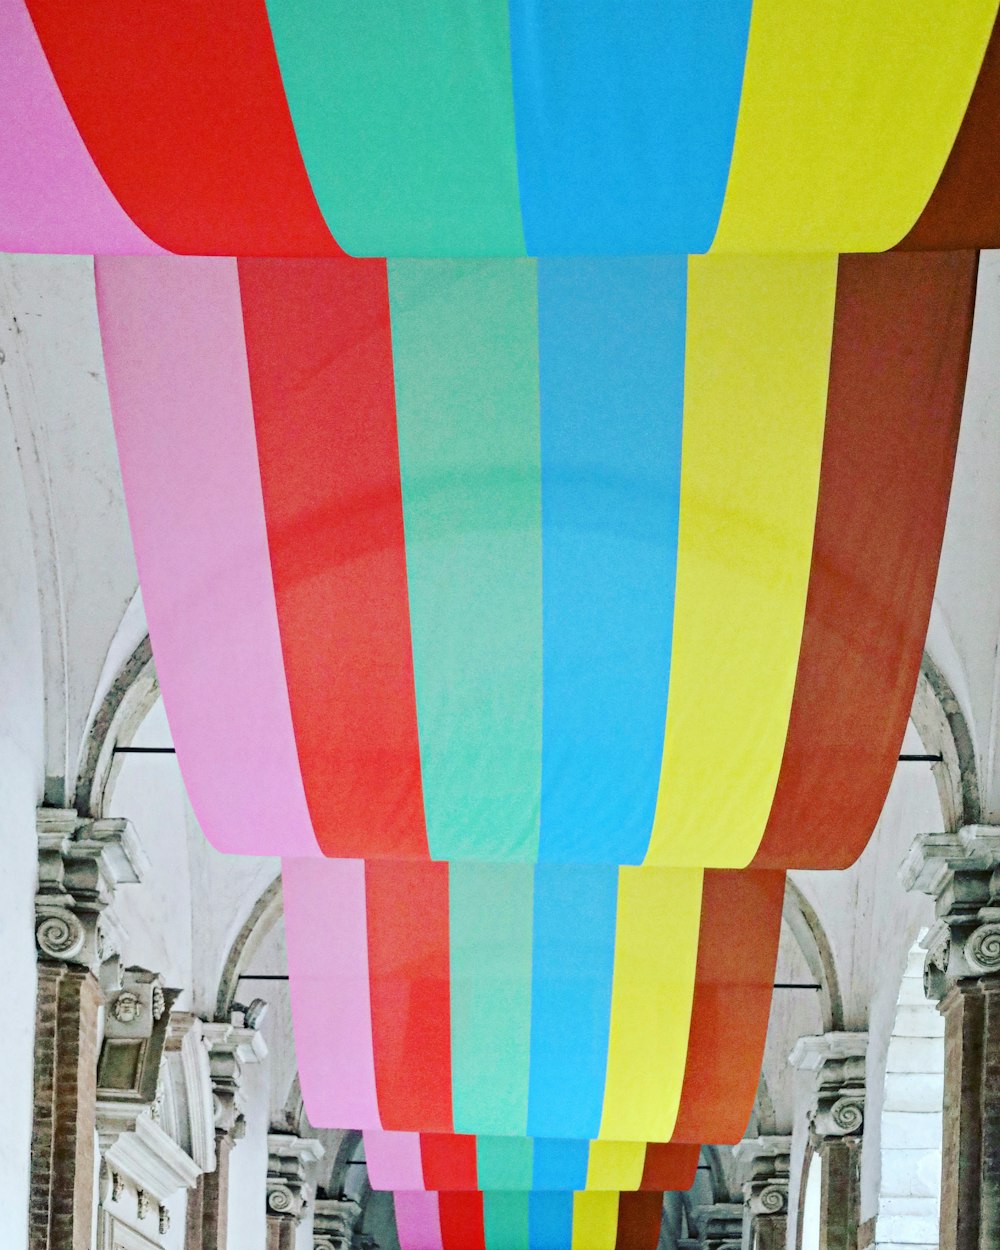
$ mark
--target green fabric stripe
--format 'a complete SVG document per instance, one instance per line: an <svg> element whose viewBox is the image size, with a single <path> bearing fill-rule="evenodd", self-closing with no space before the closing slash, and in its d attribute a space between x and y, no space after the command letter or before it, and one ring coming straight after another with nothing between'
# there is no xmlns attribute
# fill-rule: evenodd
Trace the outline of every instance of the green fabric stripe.
<svg viewBox="0 0 1000 1250"><path fill-rule="evenodd" d="M530 1190L533 1186L533 1139L529 1137L481 1137L477 1138L477 1167L479 1188L483 1190L513 1191Z"/></svg>
<svg viewBox="0 0 1000 1250"><path fill-rule="evenodd" d="M267 8L294 127L316 197L330 227L341 246L356 256L521 256L525 251L519 199L507 0L436 0L432 3L401 3L395 0L268 0Z"/></svg>
<svg viewBox="0 0 1000 1250"><path fill-rule="evenodd" d="M488 1192L483 1195L485 1250L529 1250L529 1193Z"/></svg>
<svg viewBox="0 0 1000 1250"><path fill-rule="evenodd" d="M542 629L540 442L536 276L534 260L398 261L389 264L390 300L411 625L424 798L431 856L438 859L535 860L538 847L541 774Z"/></svg>
<svg viewBox="0 0 1000 1250"><path fill-rule="evenodd" d="M455 1132L500 1135L526 1134L530 1043L533 886L533 867L525 864L451 864L450 871L452 1094Z"/></svg>

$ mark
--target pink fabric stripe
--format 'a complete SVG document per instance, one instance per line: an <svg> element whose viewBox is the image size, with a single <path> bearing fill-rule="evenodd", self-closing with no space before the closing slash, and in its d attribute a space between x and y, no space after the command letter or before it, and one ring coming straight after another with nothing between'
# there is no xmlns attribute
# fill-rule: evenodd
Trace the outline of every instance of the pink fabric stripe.
<svg viewBox="0 0 1000 1250"><path fill-rule="evenodd" d="M443 1250L440 1222L438 1196L436 1192L396 1192L394 1196L395 1213L400 1250Z"/></svg>
<svg viewBox="0 0 1000 1250"><path fill-rule="evenodd" d="M144 604L164 703L189 797L205 835L221 851L260 855L319 856L306 803L296 751L275 606L257 456L236 261L185 257L98 257L96 263L97 296L109 392Z"/></svg>
<svg viewBox="0 0 1000 1250"><path fill-rule="evenodd" d="M369 1180L373 1190L424 1190L424 1183L420 1139L419 1133L409 1132L366 1130L364 1134L365 1155Z"/></svg>
<svg viewBox="0 0 1000 1250"><path fill-rule="evenodd" d="M282 869L285 929L295 1041L302 1094L309 1122L316 1128L352 1127L365 1129L381 1127L376 1094L369 983L364 862L359 860L285 860Z"/></svg>
<svg viewBox="0 0 1000 1250"><path fill-rule="evenodd" d="M89 154L57 87L23 0L0 0L0 132L3 136L3 158L0 162L0 250L13 252L110 253L155 253L163 251L136 227L112 195Z"/></svg>

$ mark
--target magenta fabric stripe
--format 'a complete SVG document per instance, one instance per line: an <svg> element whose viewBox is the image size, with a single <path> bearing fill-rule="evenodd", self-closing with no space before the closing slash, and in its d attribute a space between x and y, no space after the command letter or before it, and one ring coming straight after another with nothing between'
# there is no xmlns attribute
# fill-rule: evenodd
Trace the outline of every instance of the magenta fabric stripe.
<svg viewBox="0 0 1000 1250"><path fill-rule="evenodd" d="M363 1134L368 1177L373 1190L422 1190L424 1186L420 1133L376 1130L366 1129Z"/></svg>
<svg viewBox="0 0 1000 1250"><path fill-rule="evenodd" d="M97 298L110 399L144 603L158 675L178 757L193 808L204 833L218 850L240 854L318 856L298 765L275 606L257 456L236 262L230 259L155 257L100 257L96 261Z"/></svg>
<svg viewBox="0 0 1000 1250"><path fill-rule="evenodd" d="M370 1001L364 862L359 860L285 860L281 868L287 953L294 1030L302 1094L309 1121L315 1128L380 1127L375 1080Z"/></svg>
<svg viewBox="0 0 1000 1250"><path fill-rule="evenodd" d="M396 1192L394 1197L397 1231L401 1250L443 1250L437 1192Z"/></svg>
<svg viewBox="0 0 1000 1250"><path fill-rule="evenodd" d="M3 135L3 159L0 166L0 250L12 252L93 253L156 253L162 250L135 226L109 190L87 150L58 89L23 0L0 0L0 131Z"/></svg>

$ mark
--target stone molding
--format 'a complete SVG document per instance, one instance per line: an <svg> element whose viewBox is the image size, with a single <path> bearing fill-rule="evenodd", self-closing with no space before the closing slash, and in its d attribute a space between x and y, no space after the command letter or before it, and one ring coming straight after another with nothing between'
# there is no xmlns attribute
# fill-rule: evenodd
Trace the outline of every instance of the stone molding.
<svg viewBox="0 0 1000 1250"><path fill-rule="evenodd" d="M215 1133L226 1135L233 1141L240 1140L246 1131L241 1094L243 1070L246 1065L258 1063L267 1056L267 1046L258 1030L221 1022L202 1023L201 1033L208 1057L213 1103L213 1123Z"/></svg>
<svg viewBox="0 0 1000 1250"><path fill-rule="evenodd" d="M179 1142L203 1172L215 1170L216 1152L213 1093L208 1051L203 1038L203 1022L191 1013L174 1011L169 1016L163 1057L164 1077Z"/></svg>
<svg viewBox="0 0 1000 1250"><path fill-rule="evenodd" d="M740 1203L717 1203L696 1208L695 1219L702 1247L706 1250L735 1250L743 1244L744 1205Z"/></svg>
<svg viewBox="0 0 1000 1250"><path fill-rule="evenodd" d="M107 1174L107 1192L109 1196L114 1192L116 1178L130 1181L136 1190L152 1197L161 1205L179 1190L194 1187L202 1171L191 1157L146 1114L138 1118L132 1131L119 1135L104 1153L104 1162Z"/></svg>
<svg viewBox="0 0 1000 1250"><path fill-rule="evenodd" d="M813 1083L806 1112L810 1132L814 1141L830 1138L860 1138L863 1132L868 1034L864 1032L832 1032L823 1035L799 1038L789 1056L789 1063L795 1068L813 1074Z"/></svg>
<svg viewBox="0 0 1000 1250"><path fill-rule="evenodd" d="M297 1224L301 1220L311 1195L308 1173L310 1165L319 1161L325 1153L324 1148L318 1140L285 1133L268 1134L268 1168L266 1186L266 1205L268 1217L292 1218Z"/></svg>
<svg viewBox="0 0 1000 1250"><path fill-rule="evenodd" d="M317 1198L314 1204L314 1237L313 1250L350 1250L361 1218L361 1208L358 1202L352 1199Z"/></svg>
<svg viewBox="0 0 1000 1250"><path fill-rule="evenodd" d="M733 1152L738 1161L749 1164L750 1177L743 1185L744 1202L752 1221L762 1217L787 1216L790 1167L791 1137L787 1136L765 1136L742 1141Z"/></svg>
<svg viewBox="0 0 1000 1250"><path fill-rule="evenodd" d="M923 834L918 837L900 869L900 878L905 888L929 894L935 901L936 921L922 942L927 952L924 968L924 985L927 996L940 1002L957 982L1000 973L1000 826L968 825L951 834Z"/></svg>
<svg viewBox="0 0 1000 1250"><path fill-rule="evenodd" d="M82 819L75 810L42 807L36 813L39 861L36 900L36 943L40 960L83 966L96 973L104 962L122 950L124 936L112 910L115 890L119 885L140 882L149 865L129 823L121 819Z"/></svg>

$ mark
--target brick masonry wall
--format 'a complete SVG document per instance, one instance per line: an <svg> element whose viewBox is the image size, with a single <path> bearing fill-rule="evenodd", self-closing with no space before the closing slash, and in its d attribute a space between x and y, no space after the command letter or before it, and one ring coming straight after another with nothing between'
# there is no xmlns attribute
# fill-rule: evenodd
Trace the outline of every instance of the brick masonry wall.
<svg viewBox="0 0 1000 1250"><path fill-rule="evenodd" d="M29 1250L89 1250L92 1226L93 1200L97 1022L101 993L95 978L85 969L40 962L36 1005L34 1094L29 1211Z"/></svg>

